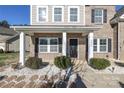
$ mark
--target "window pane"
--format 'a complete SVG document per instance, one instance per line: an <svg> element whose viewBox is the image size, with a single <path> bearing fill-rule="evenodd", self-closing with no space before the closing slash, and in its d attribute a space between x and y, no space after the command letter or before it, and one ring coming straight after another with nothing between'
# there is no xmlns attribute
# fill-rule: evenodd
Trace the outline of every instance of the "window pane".
<svg viewBox="0 0 124 93"><path fill-rule="evenodd" d="M54 21L62 21L62 16L60 15L54 15Z"/></svg>
<svg viewBox="0 0 124 93"><path fill-rule="evenodd" d="M47 45L48 44L48 40L46 39L40 39L40 45Z"/></svg>
<svg viewBox="0 0 124 93"><path fill-rule="evenodd" d="M57 52L57 50L58 46L56 45L51 45L50 48L50 52Z"/></svg>
<svg viewBox="0 0 124 93"><path fill-rule="evenodd" d="M62 14L62 8L54 8L54 14Z"/></svg>
<svg viewBox="0 0 124 93"><path fill-rule="evenodd" d="M100 46L100 51L103 52L101 51L105 52L106 50L106 46Z"/></svg>
<svg viewBox="0 0 124 93"><path fill-rule="evenodd" d="M40 52L47 52L47 45L43 45L43 47L41 44L40 48Z"/></svg>
<svg viewBox="0 0 124 93"><path fill-rule="evenodd" d="M97 39L94 39L94 45L97 45Z"/></svg>
<svg viewBox="0 0 124 93"><path fill-rule="evenodd" d="M70 14L77 14L77 8L70 8Z"/></svg>
<svg viewBox="0 0 124 93"><path fill-rule="evenodd" d="M77 21L77 15L70 15L70 21Z"/></svg>
<svg viewBox="0 0 124 93"><path fill-rule="evenodd" d="M97 46L94 46L93 49L95 51L97 51Z"/></svg>
<svg viewBox="0 0 124 93"><path fill-rule="evenodd" d="M95 16L102 16L102 9L95 9Z"/></svg>
<svg viewBox="0 0 124 93"><path fill-rule="evenodd" d="M50 39L50 45L57 45L57 39Z"/></svg>
<svg viewBox="0 0 124 93"><path fill-rule="evenodd" d="M46 16L39 15L39 21L46 21Z"/></svg>
<svg viewBox="0 0 124 93"><path fill-rule="evenodd" d="M39 8L39 14L43 16L46 16L46 8Z"/></svg>
<svg viewBox="0 0 124 93"><path fill-rule="evenodd" d="M106 39L100 39L100 45L106 45Z"/></svg>
<svg viewBox="0 0 124 93"><path fill-rule="evenodd" d="M102 23L102 18L100 17L95 17L95 21L94 19L95 23Z"/></svg>

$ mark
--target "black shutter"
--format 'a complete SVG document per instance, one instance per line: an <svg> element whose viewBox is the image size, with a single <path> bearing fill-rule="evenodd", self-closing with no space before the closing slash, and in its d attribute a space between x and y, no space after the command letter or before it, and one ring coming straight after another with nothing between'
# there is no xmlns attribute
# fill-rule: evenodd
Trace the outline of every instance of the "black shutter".
<svg viewBox="0 0 124 93"><path fill-rule="evenodd" d="M103 11L104 17L104 23L107 23L107 9L104 9L104 13Z"/></svg>
<svg viewBox="0 0 124 93"><path fill-rule="evenodd" d="M59 48L59 53L62 53L62 38L58 38Z"/></svg>
<svg viewBox="0 0 124 93"><path fill-rule="evenodd" d="M108 52L111 52L112 47L111 49L112 45L111 42L112 44L111 39L110 37L108 40Z"/></svg>
<svg viewBox="0 0 124 93"><path fill-rule="evenodd" d="M35 38L35 53L38 53L38 38Z"/></svg>
<svg viewBox="0 0 124 93"><path fill-rule="evenodd" d="M94 14L95 12L93 8L92 10L91 13L92 11L91 16L91 22L94 23Z"/></svg>

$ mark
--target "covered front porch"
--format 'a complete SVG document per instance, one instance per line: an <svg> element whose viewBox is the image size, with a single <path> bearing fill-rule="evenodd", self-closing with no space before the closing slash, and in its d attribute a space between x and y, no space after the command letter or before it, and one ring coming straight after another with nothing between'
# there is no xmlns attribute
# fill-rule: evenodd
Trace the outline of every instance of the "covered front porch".
<svg viewBox="0 0 124 93"><path fill-rule="evenodd" d="M13 28L17 31L20 31L20 59L19 61L23 66L25 62L25 35L29 35L31 37L30 40L30 56L34 57L38 57L43 59L43 61L53 61L55 57L60 55L67 56L80 60L84 60L82 61L88 60L91 58L93 58L93 31L98 31L101 27L88 26L76 25L47 25L48 26L44 25L40 26L15 26L11 28ZM53 41L54 44L50 43ZM44 43L47 42L47 45ZM45 46L47 46L47 50L46 48ZM55 42L56 40L56 44ZM54 51L55 50L57 51Z"/></svg>

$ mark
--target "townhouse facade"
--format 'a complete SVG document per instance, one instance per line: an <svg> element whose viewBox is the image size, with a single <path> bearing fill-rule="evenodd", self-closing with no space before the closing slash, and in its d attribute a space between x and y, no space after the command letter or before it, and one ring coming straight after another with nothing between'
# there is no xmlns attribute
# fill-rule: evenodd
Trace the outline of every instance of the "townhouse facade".
<svg viewBox="0 0 124 93"><path fill-rule="evenodd" d="M93 57L98 58L114 58L115 51L114 50L114 46L113 35L114 37L113 29L110 24L110 19L112 19L114 14L116 13L115 8L115 6L109 5L111 6L105 5L73 5L75 6L69 5L50 5L46 6L42 5L31 5L30 8L30 25L28 26L15 26L11 27L13 28L17 31L21 32L20 37L20 61L23 65L24 64L25 58L25 38L24 40L25 35L29 35L30 37L30 56L42 58L43 62L53 62L54 58L57 56L68 56L77 60L88 61Z"/></svg>

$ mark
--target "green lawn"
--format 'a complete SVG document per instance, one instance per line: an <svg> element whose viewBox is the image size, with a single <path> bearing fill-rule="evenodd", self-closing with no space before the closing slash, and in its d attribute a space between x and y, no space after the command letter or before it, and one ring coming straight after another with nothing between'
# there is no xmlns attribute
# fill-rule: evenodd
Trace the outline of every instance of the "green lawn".
<svg viewBox="0 0 124 93"><path fill-rule="evenodd" d="M19 53L0 53L0 66L2 66L6 64L17 63L19 60ZM27 56L29 53L26 53Z"/></svg>

